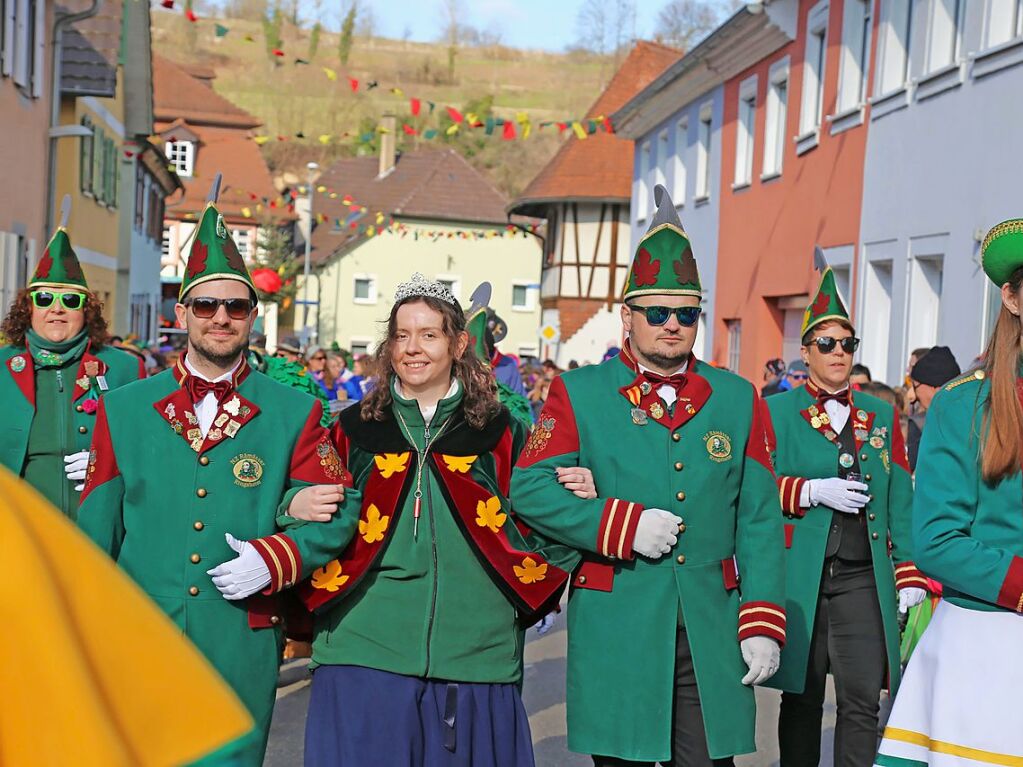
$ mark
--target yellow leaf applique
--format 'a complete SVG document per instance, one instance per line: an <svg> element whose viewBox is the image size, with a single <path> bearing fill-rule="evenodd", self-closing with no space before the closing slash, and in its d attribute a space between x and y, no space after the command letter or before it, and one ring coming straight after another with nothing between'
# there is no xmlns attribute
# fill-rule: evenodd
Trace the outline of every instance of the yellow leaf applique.
<svg viewBox="0 0 1023 767"><path fill-rule="evenodd" d="M479 501L477 505L477 515L476 524L481 527L487 527L494 533L498 533L506 520L508 515L501 511L501 504L500 500L497 496L493 496L485 501Z"/></svg>
<svg viewBox="0 0 1023 767"><path fill-rule="evenodd" d="M330 592L337 592L351 577L342 573L342 566L339 560L333 560L326 565L314 571L311 577L311 582L314 588L326 590Z"/></svg>
<svg viewBox="0 0 1023 767"><path fill-rule="evenodd" d="M547 563L539 564L531 557L528 556L523 559L522 566L512 566L516 577L524 584L532 584L544 580L548 569Z"/></svg>
<svg viewBox="0 0 1023 767"><path fill-rule="evenodd" d="M478 456L473 455L469 456L459 456L441 455L449 471L463 474L468 472Z"/></svg>
<svg viewBox="0 0 1023 767"><path fill-rule="evenodd" d="M396 473L404 472L407 467L410 453L408 452L397 454L387 453L375 455L374 458L377 468L380 470L382 478L387 479Z"/></svg>
<svg viewBox="0 0 1023 767"><path fill-rule="evenodd" d="M359 532L366 543L374 543L382 540L389 524L390 516L381 516L379 509L372 503L368 509L366 515L366 520L359 520Z"/></svg>

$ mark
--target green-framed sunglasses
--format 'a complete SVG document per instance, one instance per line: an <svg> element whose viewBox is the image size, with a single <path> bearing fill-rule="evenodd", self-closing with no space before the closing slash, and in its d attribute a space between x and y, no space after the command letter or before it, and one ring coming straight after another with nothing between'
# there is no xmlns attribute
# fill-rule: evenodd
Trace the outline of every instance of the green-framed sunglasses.
<svg viewBox="0 0 1023 767"><path fill-rule="evenodd" d="M66 292L46 290L35 290L30 293L34 306L43 309L50 308L57 298L63 307L69 311L77 311L83 308L85 301L85 295L79 292Z"/></svg>

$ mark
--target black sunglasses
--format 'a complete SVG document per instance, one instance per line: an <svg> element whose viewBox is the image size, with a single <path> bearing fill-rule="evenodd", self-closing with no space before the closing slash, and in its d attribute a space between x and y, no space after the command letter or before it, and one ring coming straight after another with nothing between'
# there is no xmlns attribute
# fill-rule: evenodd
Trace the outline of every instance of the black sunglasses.
<svg viewBox="0 0 1023 767"><path fill-rule="evenodd" d="M31 297L34 305L38 308L48 308L53 305L55 299L59 298L60 302L65 309L71 311L80 310L84 304L85 297L82 293L72 292L56 292L40 290L31 291Z"/></svg>
<svg viewBox="0 0 1023 767"><path fill-rule="evenodd" d="M824 354L829 354L839 345L846 354L852 355L857 349L860 343L860 339L855 337L847 337L840 340L832 337L817 337L810 342L807 347L815 345L820 352Z"/></svg>
<svg viewBox="0 0 1023 767"><path fill-rule="evenodd" d="M646 322L652 326L661 326L665 324L673 312L681 326L690 327L696 324L702 311L701 307L686 306L682 307L648 306L642 306L631 304L625 304L632 311L645 313Z"/></svg>
<svg viewBox="0 0 1023 767"><path fill-rule="evenodd" d="M214 317L221 306L225 307L228 317L234 320L242 320L247 319L253 307L250 299L244 298L236 298L224 299L209 297L197 297L187 299L182 303L186 306L191 307L193 314L200 319L209 319Z"/></svg>

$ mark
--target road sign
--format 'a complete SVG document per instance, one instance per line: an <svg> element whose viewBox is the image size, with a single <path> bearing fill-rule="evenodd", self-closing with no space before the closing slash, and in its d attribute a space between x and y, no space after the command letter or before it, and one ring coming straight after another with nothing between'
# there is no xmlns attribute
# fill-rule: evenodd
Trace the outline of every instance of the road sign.
<svg viewBox="0 0 1023 767"><path fill-rule="evenodd" d="M558 343L560 340L560 330L556 325L550 324L544 324L538 330L538 335L544 342L549 344Z"/></svg>

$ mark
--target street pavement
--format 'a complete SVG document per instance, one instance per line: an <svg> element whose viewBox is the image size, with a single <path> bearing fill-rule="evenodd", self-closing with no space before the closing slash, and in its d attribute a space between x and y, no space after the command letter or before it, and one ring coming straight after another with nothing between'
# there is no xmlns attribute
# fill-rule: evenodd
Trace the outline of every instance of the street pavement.
<svg viewBox="0 0 1023 767"><path fill-rule="evenodd" d="M566 747L565 682L567 637L563 613L552 630L542 638L532 629L528 632L525 653L523 697L530 721L537 767L587 767L593 763L587 757L569 752ZM310 674L305 670L306 660L291 661L282 669L266 759L264 767L299 767L302 763L304 724L309 698ZM779 764L776 735L779 692L758 688L757 753L737 758L736 767L775 767ZM832 767L831 750L835 717L834 693L830 681L824 715L821 767Z"/></svg>

